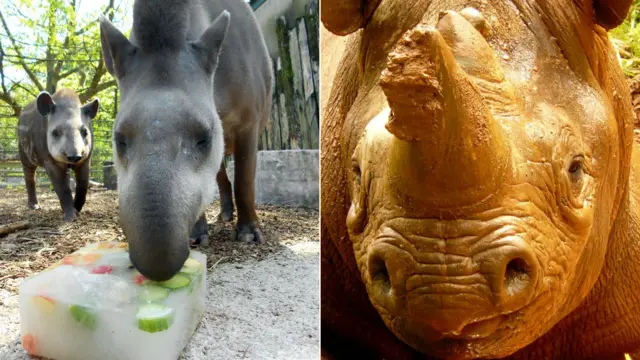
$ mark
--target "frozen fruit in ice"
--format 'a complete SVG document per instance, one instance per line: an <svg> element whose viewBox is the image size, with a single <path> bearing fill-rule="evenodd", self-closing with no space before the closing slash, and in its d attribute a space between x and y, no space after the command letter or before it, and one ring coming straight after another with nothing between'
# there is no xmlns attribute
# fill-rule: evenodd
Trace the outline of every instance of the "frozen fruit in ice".
<svg viewBox="0 0 640 360"><path fill-rule="evenodd" d="M22 346L26 351L28 354L32 355L36 355L37 353L37 340L34 335L29 334L27 334L22 337Z"/></svg>
<svg viewBox="0 0 640 360"><path fill-rule="evenodd" d="M56 304L55 300L51 299L50 297L42 295L38 295L40 296L33 296L32 299L33 304L41 311L44 313L52 313L55 308Z"/></svg>
<svg viewBox="0 0 640 360"><path fill-rule="evenodd" d="M72 316L76 321L91 330L95 330L97 323L97 315L89 308L84 306L76 305L71 305L69 308Z"/></svg>
<svg viewBox="0 0 640 360"><path fill-rule="evenodd" d="M101 250L109 250L120 251L124 251L128 250L128 243L118 242L102 242L104 243L99 243L96 247L96 249Z"/></svg>
<svg viewBox="0 0 640 360"><path fill-rule="evenodd" d="M78 254L73 254L65 256L62 260L62 264L67 265L90 265L94 263L103 256L100 254L90 253L86 254L80 253L76 253Z"/></svg>
<svg viewBox="0 0 640 360"><path fill-rule="evenodd" d="M100 265L93 268L92 267L91 273L94 274L111 274L113 271L113 267L109 265Z"/></svg>
<svg viewBox="0 0 640 360"><path fill-rule="evenodd" d="M196 260L192 258L188 258L185 262L180 272L187 274L195 274L201 272L203 267L201 263Z"/></svg>
<svg viewBox="0 0 640 360"><path fill-rule="evenodd" d="M188 286L190 282L190 278L184 275L180 274L176 274L175 276L170 279L165 281L157 282L157 284L163 287L173 290L179 289Z"/></svg>
<svg viewBox="0 0 640 360"><path fill-rule="evenodd" d="M137 271L135 271L133 277L133 282L139 285L143 285L147 283L149 281L145 276L141 274Z"/></svg>
<svg viewBox="0 0 640 360"><path fill-rule="evenodd" d="M148 284L141 288L139 293L138 298L141 302L156 302L161 301L167 298L169 294L169 290L165 288L152 284Z"/></svg>
<svg viewBox="0 0 640 360"><path fill-rule="evenodd" d="M141 330L152 333L167 330L172 325L174 312L173 309L161 304L150 303L148 304L141 305L137 312L136 317L138 321L138 326Z"/></svg>

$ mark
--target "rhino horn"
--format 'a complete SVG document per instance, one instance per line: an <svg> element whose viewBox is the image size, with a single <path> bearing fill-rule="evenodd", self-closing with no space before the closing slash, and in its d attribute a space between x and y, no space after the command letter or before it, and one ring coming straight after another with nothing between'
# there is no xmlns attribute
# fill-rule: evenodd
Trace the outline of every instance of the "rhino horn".
<svg viewBox="0 0 640 360"><path fill-rule="evenodd" d="M404 35L390 55L387 67L382 74L380 84L387 98L391 111L386 127L397 139L392 149L392 166L402 166L405 170L391 171L404 177L403 172L407 177L402 181L417 182L414 186L408 185L408 189L419 189L423 196L433 197L442 194L449 205L453 200L451 196L461 196L460 201L474 201L486 196L502 183L511 163L509 142L500 123L494 119L479 90L471 78L458 64L455 56L440 32L432 27L420 24ZM500 78L502 73L490 72Z"/></svg>

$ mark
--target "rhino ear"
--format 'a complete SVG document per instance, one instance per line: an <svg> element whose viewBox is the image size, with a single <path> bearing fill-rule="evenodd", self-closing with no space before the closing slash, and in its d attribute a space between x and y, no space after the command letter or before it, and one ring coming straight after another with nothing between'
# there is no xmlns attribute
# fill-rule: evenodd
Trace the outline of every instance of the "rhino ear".
<svg viewBox="0 0 640 360"><path fill-rule="evenodd" d="M593 3L596 22L601 26L607 30L610 30L622 24L627 15L633 1L634 0L594 0Z"/></svg>
<svg viewBox="0 0 640 360"><path fill-rule="evenodd" d="M199 59L200 62L204 69L209 73L213 73L216 67L217 67L218 59L222 45L227 34L230 20L230 14L228 11L224 10L203 33L197 41L191 43L191 45Z"/></svg>
<svg viewBox="0 0 640 360"><path fill-rule="evenodd" d="M123 78L127 71L127 66L130 62L131 58L135 55L137 48L104 16L100 15L99 19L100 23L100 36L103 58L108 72L117 79Z"/></svg>
<svg viewBox="0 0 640 360"><path fill-rule="evenodd" d="M38 111L41 115L45 117L52 113L55 109L56 105L51 96L47 91L42 91L38 96L36 102Z"/></svg>
<svg viewBox="0 0 640 360"><path fill-rule="evenodd" d="M82 112L90 119L94 119L96 116L99 109L99 99L97 98L95 99L89 103L85 104L82 108Z"/></svg>
<svg viewBox="0 0 640 360"><path fill-rule="evenodd" d="M382 0L322 0L321 9L321 20L328 31L338 35L347 35L365 26L376 9Z"/></svg>

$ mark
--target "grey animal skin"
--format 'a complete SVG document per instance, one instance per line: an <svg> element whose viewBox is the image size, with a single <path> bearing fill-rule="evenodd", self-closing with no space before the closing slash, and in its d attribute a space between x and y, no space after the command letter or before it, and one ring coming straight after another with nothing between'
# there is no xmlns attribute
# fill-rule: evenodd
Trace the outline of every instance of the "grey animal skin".
<svg viewBox="0 0 640 360"><path fill-rule="evenodd" d="M224 154L234 155L236 169L234 182L235 200L238 211L236 230L237 238L244 241L264 241L255 208L254 187L258 137L263 130L270 111L273 82L272 64L261 31L251 8L244 0L135 0L132 32L129 40L104 17L100 17L102 49L107 69L116 79L121 92L121 104L113 128L114 162L118 177L121 225L129 243L131 261L142 274L153 280L166 280L178 272L189 254L189 238L207 246L208 230L204 212L214 199L217 181L221 199L220 220L232 221L234 209L231 185L222 162Z"/></svg>
<svg viewBox="0 0 640 360"><path fill-rule="evenodd" d="M74 221L85 203L87 190L89 185L90 162L93 146L92 120L97 115L100 100L96 99L83 106L74 90L63 88L51 95L45 91L41 92L36 100L27 105L20 115L18 125L19 155L22 163L28 198L28 208L39 209L36 193L35 174L37 167L44 167L60 201L65 221ZM69 169L74 170L77 186L74 200L69 184Z"/></svg>

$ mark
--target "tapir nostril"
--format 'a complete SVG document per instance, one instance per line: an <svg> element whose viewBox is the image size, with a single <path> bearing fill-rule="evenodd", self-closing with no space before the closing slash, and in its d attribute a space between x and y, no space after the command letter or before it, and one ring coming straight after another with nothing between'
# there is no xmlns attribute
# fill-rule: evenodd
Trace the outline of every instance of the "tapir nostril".
<svg viewBox="0 0 640 360"><path fill-rule="evenodd" d="M79 160L83 157L79 156L67 156L67 160L72 163L77 163L75 162L81 161Z"/></svg>
<svg viewBox="0 0 640 360"><path fill-rule="evenodd" d="M526 261L522 258L518 257L509 261L506 267L504 275L504 287L505 293L509 296L514 296L522 292L530 285L531 279L529 272L529 267Z"/></svg>

